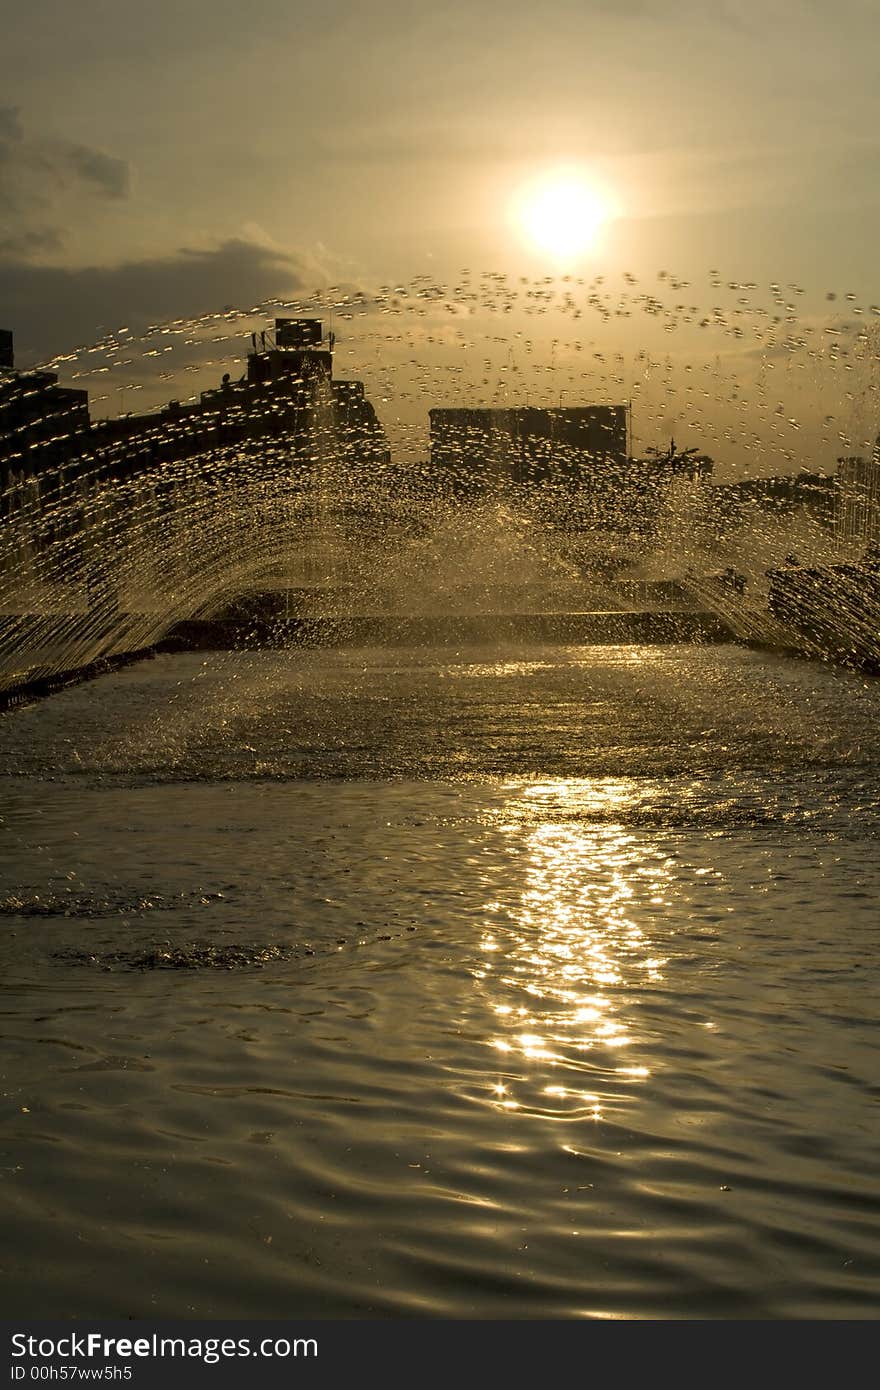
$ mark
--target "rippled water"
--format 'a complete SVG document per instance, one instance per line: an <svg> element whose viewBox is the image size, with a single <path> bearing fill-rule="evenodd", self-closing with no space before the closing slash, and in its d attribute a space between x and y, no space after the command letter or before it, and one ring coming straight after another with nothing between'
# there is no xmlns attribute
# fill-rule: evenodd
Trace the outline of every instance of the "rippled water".
<svg viewBox="0 0 880 1390"><path fill-rule="evenodd" d="M0 1136L4 1303L9 1315L875 1317L880 1286L880 1191L877 1178L880 685L851 674L731 648L610 648L229 654L161 657L0 719L3 1121Z"/></svg>

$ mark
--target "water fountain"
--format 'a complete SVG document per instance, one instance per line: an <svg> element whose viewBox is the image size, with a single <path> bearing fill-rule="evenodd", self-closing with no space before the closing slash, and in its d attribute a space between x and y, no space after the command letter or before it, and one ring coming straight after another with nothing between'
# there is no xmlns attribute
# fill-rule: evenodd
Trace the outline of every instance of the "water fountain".
<svg viewBox="0 0 880 1390"><path fill-rule="evenodd" d="M342 295L149 330L124 355L176 343L182 371L218 331L226 336L194 402L93 429L88 445L51 470L4 462L0 508L0 679L6 692L96 666L108 673L0 717L0 915L9 1062L1 1126L7 1240L17 1253L3 1292L12 1317L34 1304L57 1316L190 1316L723 1317L873 1316L879 1233L870 1107L875 1085L877 832L880 821L879 685L861 675L780 652L812 640L772 606L775 573L819 574L862 556L865 541L837 480L775 477L799 409L766 385L752 422L776 450L757 480L738 481L719 454L735 443L740 379L756 363L751 340L723 390L714 360L700 373L691 337L741 328L743 317L685 325L673 299L663 312L689 344L678 380L655 345L620 352L602 336L645 307L646 336L657 329L658 297L595 285L562 287L544 361L538 332L550 290L530 284L516 330L496 281L446 292L421 280L411 293L356 307ZM634 400L620 457L573 486L562 393L579 402ZM334 315L341 341L335 369L273 387L274 352L327 353L309 321ZM426 449L427 406L466 418L471 443L441 469ZM231 381L241 343L275 313L291 315L292 348L253 342L253 384ZM71 384L120 378L109 343L64 365ZM534 368L524 388L492 378L518 354ZM709 612L737 642L657 640L707 633ZM44 460L64 454L57 417L37 443ZM693 467L692 438L717 458L713 477ZM480 488L471 465L491 457L492 487ZM109 671L115 658L149 651L156 657ZM870 624L861 568L851 588ZM596 316L594 343L574 312Z"/></svg>
<svg viewBox="0 0 880 1390"><path fill-rule="evenodd" d="M551 422L550 436L531 442L508 424L492 442L495 486L461 494L453 470L394 471L375 416L359 383L332 380L332 357L316 319L278 319L278 344L254 338L247 379L202 393L197 404L90 426L81 393L61 390L47 374L9 379L5 414L13 419L28 394L42 396L45 417L57 414L59 399L72 419L46 443L42 419L32 413L7 435L0 564L0 609L3 615L0 681L7 692L51 683L151 649L175 632L177 640L224 640L216 622L232 623L236 641L248 621L287 620L286 634L330 632L391 632L390 619L404 640L418 632L466 635L469 616L484 635L493 617L539 634L626 636L633 591L614 586L613 576L631 562L610 556L599 540L629 508L642 506L640 489L604 482L597 492L576 484L588 455L552 435L571 420L563 411L494 412L505 419L527 417L533 430ZM687 613L699 607L681 585L673 602L650 604L679 616L662 628L663 635L721 632L705 619L689 623ZM466 445L455 462L474 467ZM597 620L602 613L618 615L611 627Z"/></svg>

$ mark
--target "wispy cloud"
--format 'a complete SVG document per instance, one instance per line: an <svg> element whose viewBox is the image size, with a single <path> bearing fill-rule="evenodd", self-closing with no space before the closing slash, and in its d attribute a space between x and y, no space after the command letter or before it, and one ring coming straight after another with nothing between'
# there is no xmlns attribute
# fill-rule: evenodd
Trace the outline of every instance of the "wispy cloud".
<svg viewBox="0 0 880 1390"><path fill-rule="evenodd" d="M287 254L245 240L230 240L213 249L183 248L169 256L126 262L113 267L67 268L32 264L12 258L0 260L0 295L6 327L15 330L17 345L25 358L63 351L126 323L136 333L150 324L166 320L192 317L233 304L246 308L272 296L293 293L305 287L314 288L318 267L305 255Z"/></svg>
<svg viewBox="0 0 880 1390"><path fill-rule="evenodd" d="M63 239L63 227L72 200L95 197L123 201L129 196L131 177L128 161L85 144L50 135L31 135L24 129L17 107L0 107L0 208L5 224L0 243L0 254L34 255L57 249Z"/></svg>

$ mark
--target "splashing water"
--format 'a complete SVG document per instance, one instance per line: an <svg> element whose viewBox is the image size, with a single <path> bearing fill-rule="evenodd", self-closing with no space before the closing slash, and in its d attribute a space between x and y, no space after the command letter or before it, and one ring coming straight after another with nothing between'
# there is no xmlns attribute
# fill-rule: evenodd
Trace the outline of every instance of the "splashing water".
<svg viewBox="0 0 880 1390"><path fill-rule="evenodd" d="M261 380L253 365L272 356L254 351L244 378L150 415L99 422L82 431L84 402L32 375L7 380L4 398L33 396L30 407L6 407L0 485L0 681L4 687L153 645L183 620L220 614L259 593L276 593L275 613L418 613L673 608L714 610L738 636L789 646L813 640L793 607L772 601L773 574L792 563L814 568L860 561L878 526L875 493L859 481L867 499L860 523L852 525L854 485L828 473L834 447L870 449L876 400L874 306L815 307L774 284L767 290L712 274L713 308L700 309L684 281L662 271L656 293L643 291L629 275L616 286L602 278L514 283L494 273L446 287L426 279L375 293L335 290L289 306L293 312L335 314L345 368L366 380L336 379L324 339L325 371ZM92 405L138 387L155 401L178 372L210 380L218 340L234 355L260 309L150 327L140 338L126 330L48 364L76 386L111 383ZM626 401L629 438L613 457L571 443L571 412ZM470 425L441 452L437 437L425 462L428 407L470 419L492 410L492 464ZM851 596L825 583L821 603L839 613L843 648ZM664 443L673 433L698 441L683 450ZM857 571L848 587L870 587ZM760 475L751 483L736 480L751 469Z"/></svg>
<svg viewBox="0 0 880 1390"><path fill-rule="evenodd" d="M880 817L878 684L862 675L734 645L502 639L505 614L719 615L743 640L829 649L857 611L870 649L874 362L868 305L837 312L792 288L710 278L705 293L664 272L655 285L465 275L448 287L425 277L368 295L346 290L115 335L54 363L68 389L89 384L93 411L138 388L156 407L189 379L197 395L175 407L82 429L82 401L23 375L5 383L0 461L0 681L7 687L157 643L199 619L252 645L274 625L276 649L168 652L0 719L0 893L9 1078L3 1113L10 1309L41 1304L57 1315L178 1315L182 1288L195 1315L670 1316L871 1316L877 1305L878 1217L870 1106L876 1091L876 835ZM488 637L406 645L289 645L310 620L372 614L383 620L478 615ZM243 382L232 381L244 336L284 312L337 327L336 362L313 328L290 329L295 372L254 342ZM817 592L832 633L815 627Z"/></svg>

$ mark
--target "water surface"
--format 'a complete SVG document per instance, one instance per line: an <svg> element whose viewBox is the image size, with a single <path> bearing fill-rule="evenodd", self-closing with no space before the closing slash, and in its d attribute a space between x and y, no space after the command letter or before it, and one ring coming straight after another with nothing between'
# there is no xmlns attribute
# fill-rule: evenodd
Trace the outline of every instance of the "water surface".
<svg viewBox="0 0 880 1390"><path fill-rule="evenodd" d="M848 673L725 647L488 648L163 656L0 719L2 1014L0 1163L6 1315L84 1316L874 1317L880 1285L880 1193L876 1176L880 685Z"/></svg>

